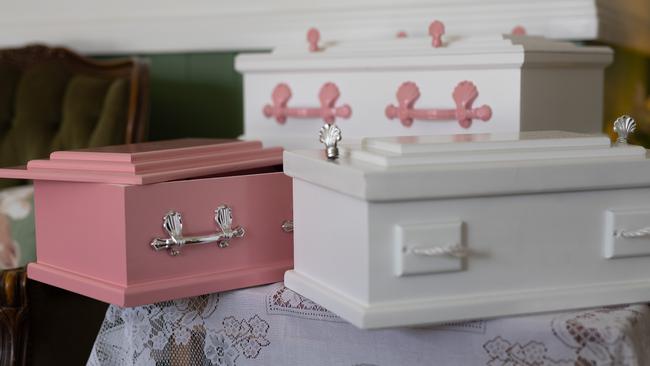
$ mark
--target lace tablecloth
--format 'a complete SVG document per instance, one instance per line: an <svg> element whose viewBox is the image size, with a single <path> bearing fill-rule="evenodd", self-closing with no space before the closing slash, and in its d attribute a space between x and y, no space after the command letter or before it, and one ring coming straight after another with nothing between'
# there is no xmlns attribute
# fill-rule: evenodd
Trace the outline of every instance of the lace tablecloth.
<svg viewBox="0 0 650 366"><path fill-rule="evenodd" d="M443 326L367 331L357 329L320 306L277 284L132 308L110 306L87 365L226 365L230 366L263 365L342 365L349 366L448 365L530 366L553 365L581 366L594 365L650 365L650 308L646 305L634 305L528 316L447 324Z"/></svg>

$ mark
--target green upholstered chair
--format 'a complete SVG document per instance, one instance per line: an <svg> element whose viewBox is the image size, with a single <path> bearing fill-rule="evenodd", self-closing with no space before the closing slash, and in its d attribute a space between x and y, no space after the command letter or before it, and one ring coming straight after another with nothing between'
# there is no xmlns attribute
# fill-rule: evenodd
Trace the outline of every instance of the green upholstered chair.
<svg viewBox="0 0 650 366"><path fill-rule="evenodd" d="M146 82L147 74L145 65L132 59L117 61L93 61L79 56L64 48L50 48L43 46L29 46L21 49L0 50L0 166L20 165L29 160L47 156L51 151L75 149L141 141L146 133L147 103ZM0 187L6 187L17 183L2 180Z"/></svg>
<svg viewBox="0 0 650 366"><path fill-rule="evenodd" d="M31 159L46 157L53 151L144 141L148 123L148 65L135 58L105 61L96 61L85 58L65 48L50 48L40 44L21 48L0 50L0 166L23 165ZM56 364L54 350L61 346L52 334L70 332L65 329L47 329L66 325L65 316L73 311L79 312L82 319L93 311L101 315L105 306L77 295L26 280L24 267L1 271L0 276L3 288L0 292L0 366L30 363L38 364L45 362ZM16 218L4 213L0 203L0 266L11 267L12 252L33 252L33 248L22 249L10 247L15 243L33 246L33 222L20 224L32 230L22 230L32 237L15 239L10 236L22 231L12 227ZM10 190L11 194L0 195L8 202L29 207L31 198L25 194L28 188ZM74 347L79 345L73 343L70 348L62 347L59 353L70 362ZM0 180L0 189L23 184L19 181ZM20 219L33 220L33 214L23 214ZM28 330L30 334L29 353L26 346ZM5 198L17 196L13 201ZM77 342L73 336L69 342ZM87 341L92 344L92 336Z"/></svg>

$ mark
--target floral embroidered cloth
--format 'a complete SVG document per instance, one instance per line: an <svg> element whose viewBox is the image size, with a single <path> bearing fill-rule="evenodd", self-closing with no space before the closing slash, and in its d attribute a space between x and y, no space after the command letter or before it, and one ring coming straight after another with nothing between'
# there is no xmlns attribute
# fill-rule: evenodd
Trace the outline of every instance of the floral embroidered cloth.
<svg viewBox="0 0 650 366"><path fill-rule="evenodd" d="M317 366L322 365L367 366L451 365L526 366L558 365L570 366L623 365L650 365L650 307L644 304L601 308L577 311L446 324L441 326L367 331L357 329L320 306L277 283L270 285L132 308L110 306L87 365L188 365L193 366L226 365L230 366L263 365Z"/></svg>

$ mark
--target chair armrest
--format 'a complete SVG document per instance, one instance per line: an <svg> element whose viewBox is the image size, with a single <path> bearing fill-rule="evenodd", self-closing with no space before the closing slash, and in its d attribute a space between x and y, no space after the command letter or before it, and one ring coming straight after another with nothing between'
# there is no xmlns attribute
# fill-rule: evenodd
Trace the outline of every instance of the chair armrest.
<svg viewBox="0 0 650 366"><path fill-rule="evenodd" d="M27 339L28 329L27 319L28 313L27 284L26 269L23 267L14 269L0 271L0 281L2 285L2 289L0 292L0 366L19 365L24 365L26 360Z"/></svg>
<svg viewBox="0 0 650 366"><path fill-rule="evenodd" d="M26 268L24 267L19 268L4 270L0 272L0 282L2 286L0 293L0 308L10 307L15 308L20 308L28 306L27 293L27 283Z"/></svg>

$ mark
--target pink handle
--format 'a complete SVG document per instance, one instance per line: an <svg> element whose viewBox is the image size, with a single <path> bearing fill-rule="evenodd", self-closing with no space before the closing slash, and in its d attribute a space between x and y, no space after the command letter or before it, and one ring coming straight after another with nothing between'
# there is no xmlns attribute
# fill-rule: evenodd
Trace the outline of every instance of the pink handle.
<svg viewBox="0 0 650 366"><path fill-rule="evenodd" d="M285 124L287 117L302 118L322 118L324 122L331 124L338 117L347 119L352 115L351 107L347 104L337 107L335 105L340 95L338 87L333 82L327 82L321 88L319 93L320 107L304 108L291 108L287 107L288 102L292 95L289 86L283 83L277 85L272 93L273 106L268 104L264 106L263 111L264 115L268 118L274 117L279 124Z"/></svg>
<svg viewBox="0 0 650 366"><path fill-rule="evenodd" d="M517 25L511 30L511 34L514 35L526 35L527 33L526 28L520 25Z"/></svg>
<svg viewBox="0 0 650 366"><path fill-rule="evenodd" d="M432 45L435 49L442 46L442 36L445 32L445 28L443 23L441 21L435 20L430 24L429 29L429 34L432 38Z"/></svg>
<svg viewBox="0 0 650 366"><path fill-rule="evenodd" d="M309 51L311 52L315 52L320 51L318 44L320 40L320 33L318 29L312 27L308 30L307 35L307 40L309 44Z"/></svg>
<svg viewBox="0 0 650 366"><path fill-rule="evenodd" d="M488 121L492 115L492 111L490 107L486 105L476 108L472 108L472 104L478 96L478 91L475 85L469 81L461 81L455 88L452 94L453 99L456 104L456 109L415 109L414 105L420 96L419 89L415 83L411 82L406 82L401 85L396 94L399 106L387 105L385 112L386 116L390 119L399 118L402 124L406 127L410 127L413 123L414 119L427 120L451 120L456 119L462 128L470 128L473 119L479 119L483 121Z"/></svg>

